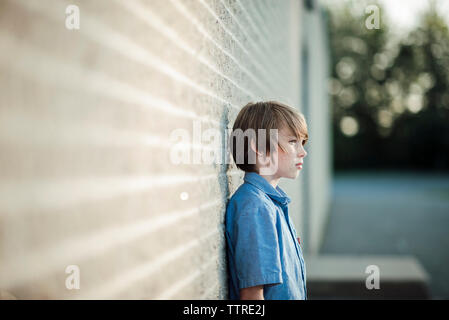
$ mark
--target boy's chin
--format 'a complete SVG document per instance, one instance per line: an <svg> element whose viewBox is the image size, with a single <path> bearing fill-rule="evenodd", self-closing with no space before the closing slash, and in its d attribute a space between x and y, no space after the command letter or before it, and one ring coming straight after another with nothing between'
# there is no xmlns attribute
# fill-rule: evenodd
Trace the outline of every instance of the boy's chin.
<svg viewBox="0 0 449 320"><path fill-rule="evenodd" d="M292 179L296 179L299 175L299 170L297 170L294 174L293 172L288 174L289 175L282 176L285 178Z"/></svg>

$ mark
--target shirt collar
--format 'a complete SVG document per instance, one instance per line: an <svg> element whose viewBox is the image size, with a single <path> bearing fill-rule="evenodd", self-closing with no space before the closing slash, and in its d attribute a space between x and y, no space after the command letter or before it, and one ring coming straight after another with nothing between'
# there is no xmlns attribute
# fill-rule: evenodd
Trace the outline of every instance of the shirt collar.
<svg viewBox="0 0 449 320"><path fill-rule="evenodd" d="M275 188L264 178L258 174L254 172L246 172L244 177L244 181L250 183L264 192L273 200L277 202L282 206L288 205L292 201L283 190L278 186Z"/></svg>

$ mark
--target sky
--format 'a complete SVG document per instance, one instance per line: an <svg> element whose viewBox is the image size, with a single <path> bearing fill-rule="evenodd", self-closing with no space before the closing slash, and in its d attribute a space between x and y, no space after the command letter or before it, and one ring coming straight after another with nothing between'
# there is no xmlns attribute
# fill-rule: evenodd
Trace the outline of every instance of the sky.
<svg viewBox="0 0 449 320"><path fill-rule="evenodd" d="M384 6L386 13L387 17L390 21L394 21L394 25L399 29L401 29L397 31L409 31L415 27L419 21L418 19L421 12L423 12L429 8L430 0L378 0ZM436 3L439 10L442 16L445 17L447 22L449 23L449 0L440 0L436 2Z"/></svg>
<svg viewBox="0 0 449 320"><path fill-rule="evenodd" d="M388 21L395 22L390 25L394 26L394 33L406 33L414 28L419 21L419 15L429 7L430 0L378 0L384 7L385 13L381 12L381 20L383 16ZM442 16L446 18L449 25L449 0L436 0L437 6ZM345 0L319 0L322 4L327 4L331 7L340 3L346 2Z"/></svg>

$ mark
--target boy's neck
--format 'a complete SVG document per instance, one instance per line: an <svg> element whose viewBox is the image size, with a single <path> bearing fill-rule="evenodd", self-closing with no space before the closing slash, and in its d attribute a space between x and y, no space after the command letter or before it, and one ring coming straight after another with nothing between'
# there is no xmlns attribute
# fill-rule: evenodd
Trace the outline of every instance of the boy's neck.
<svg viewBox="0 0 449 320"><path fill-rule="evenodd" d="M271 185L276 189L277 186L279 182L280 178L273 175L261 175L259 172L259 175L267 180L270 184Z"/></svg>

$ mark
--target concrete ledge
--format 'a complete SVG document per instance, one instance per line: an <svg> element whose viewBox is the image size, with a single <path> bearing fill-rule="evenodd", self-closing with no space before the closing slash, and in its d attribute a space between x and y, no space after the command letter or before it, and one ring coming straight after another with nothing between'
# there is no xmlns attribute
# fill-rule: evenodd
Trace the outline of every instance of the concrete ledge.
<svg viewBox="0 0 449 320"><path fill-rule="evenodd" d="M428 287L429 276L417 259L411 256L359 256L337 255L320 255L305 257L306 262L308 295L309 299L430 299ZM380 288L369 290L366 286L366 281L370 274L366 272L368 266L373 265L379 267L379 280Z"/></svg>

